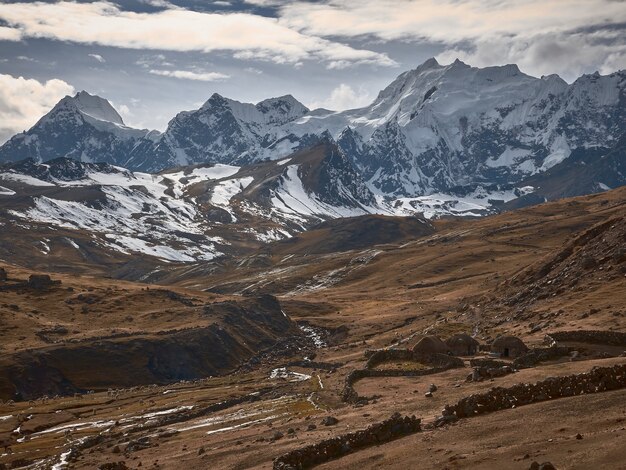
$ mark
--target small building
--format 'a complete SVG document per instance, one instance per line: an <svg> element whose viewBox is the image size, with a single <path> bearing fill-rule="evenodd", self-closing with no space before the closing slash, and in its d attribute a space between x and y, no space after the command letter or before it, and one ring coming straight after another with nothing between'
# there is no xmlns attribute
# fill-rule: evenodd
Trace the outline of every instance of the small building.
<svg viewBox="0 0 626 470"><path fill-rule="evenodd" d="M417 344L413 347L413 353L420 354L448 354L448 347L441 339L436 336L426 336L419 340Z"/></svg>
<svg viewBox="0 0 626 470"><path fill-rule="evenodd" d="M504 335L496 338L491 345L491 351L496 353L503 357L509 357L514 358L523 355L529 351L529 349L522 340L514 336L508 336Z"/></svg>
<svg viewBox="0 0 626 470"><path fill-rule="evenodd" d="M27 285L32 288L36 290L46 290L56 284L60 284L60 281L53 281L48 274L33 274L29 277Z"/></svg>
<svg viewBox="0 0 626 470"><path fill-rule="evenodd" d="M459 356L472 356L476 354L479 350L479 342L472 337L466 334L458 334L448 338L445 342L447 346L449 351L454 355Z"/></svg>

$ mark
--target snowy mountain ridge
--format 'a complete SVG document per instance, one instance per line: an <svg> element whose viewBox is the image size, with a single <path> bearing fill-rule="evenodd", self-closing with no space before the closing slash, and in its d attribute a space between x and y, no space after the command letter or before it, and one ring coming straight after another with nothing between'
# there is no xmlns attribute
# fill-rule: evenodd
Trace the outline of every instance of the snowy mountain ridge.
<svg viewBox="0 0 626 470"><path fill-rule="evenodd" d="M413 215L423 212L428 218L445 214L480 215L492 212L492 201L499 198L503 203L517 197L513 189L486 191L480 188L464 198L442 195L400 199L390 202L372 193L346 156L333 140L322 140L309 149L298 152L284 159L243 166L216 164L185 167L156 174L135 172L105 163L85 163L62 157L42 164L31 160L0 165L0 211L3 225L44 226L53 231L63 229L88 235L92 244L122 253L148 255L172 262L187 262L210 259L246 250L270 241L288 238L325 220L371 214L396 215ZM77 237L71 242L80 248L81 238Z"/></svg>
<svg viewBox="0 0 626 470"><path fill-rule="evenodd" d="M315 143L326 133L338 143L372 192L386 198L413 198L438 193L447 194L453 187L499 184L515 184L532 175L546 171L563 161L577 148L595 148L610 149L626 130L626 72L622 71L605 76L595 74L582 76L570 85L556 75L537 78L522 73L516 65L475 68L458 60L448 65L441 65L433 58L414 69L402 73L366 107L339 112L320 109L309 110L290 95L265 100L255 104L243 103L214 94L197 110L181 112L171 120L165 133L132 130L125 126L120 116L106 100L81 92L74 97L66 97L28 132L16 136L0 148L0 160L13 161L31 157L41 162L61 155L83 161L103 161L134 170L154 172L173 167L207 163L248 164L269 159L277 160Z"/></svg>

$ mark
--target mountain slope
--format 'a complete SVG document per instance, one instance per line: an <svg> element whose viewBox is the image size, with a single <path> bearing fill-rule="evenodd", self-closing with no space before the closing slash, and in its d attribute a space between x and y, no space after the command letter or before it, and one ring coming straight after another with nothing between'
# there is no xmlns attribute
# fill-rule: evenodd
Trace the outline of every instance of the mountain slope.
<svg viewBox="0 0 626 470"><path fill-rule="evenodd" d="M128 166L146 171L153 171L175 166L215 162L224 163L249 162L261 159L264 147L270 144L266 137L271 128L279 126L298 118L308 112L307 108L289 95L265 100L254 105L224 98L215 92L199 110L182 112L169 122L167 130L154 142L143 142L133 152ZM287 148L283 156L289 154L291 149Z"/></svg>
<svg viewBox="0 0 626 470"><path fill-rule="evenodd" d="M348 160L333 142L324 140L308 150L299 152L282 161L272 161L241 167L222 164L186 167L159 174L133 172L104 163L93 164L62 158L40 163L30 160L0 166L0 217L4 226L4 236L12 238L26 226L31 228L32 236L30 252L40 257L55 257L57 231L63 229L68 244L84 255L97 249L106 253L118 252L121 259L136 253L172 262L187 262L212 259L223 255L254 250L266 241L285 238L328 219L373 213L389 213L388 209L380 205L356 173Z"/></svg>

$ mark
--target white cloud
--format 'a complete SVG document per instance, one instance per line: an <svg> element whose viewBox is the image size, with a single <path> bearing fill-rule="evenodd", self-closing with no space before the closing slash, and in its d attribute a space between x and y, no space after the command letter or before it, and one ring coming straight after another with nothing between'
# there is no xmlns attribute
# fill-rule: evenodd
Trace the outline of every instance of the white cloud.
<svg viewBox="0 0 626 470"><path fill-rule="evenodd" d="M21 31L19 29L9 28L11 27L0 26L0 40L13 41L20 41L22 37Z"/></svg>
<svg viewBox="0 0 626 470"><path fill-rule="evenodd" d="M596 24L619 24L626 20L626 10L622 1L606 0L494 0L472 1L446 0L363 0L356 2L352 0L331 0L325 3L290 2L281 8L281 22L306 32L323 36L349 36L374 35L384 39L407 39L426 38L447 43L483 38L490 36L541 34L547 31L567 31Z"/></svg>
<svg viewBox="0 0 626 470"><path fill-rule="evenodd" d="M342 83L332 91L329 97L324 100L314 102L309 105L309 109L324 108L339 111L356 108L368 105L372 100L372 98L366 90L360 88L357 92L353 88L346 84Z"/></svg>
<svg viewBox="0 0 626 470"><path fill-rule="evenodd" d="M133 114L127 105L122 104L117 108L120 113L123 117L131 117Z"/></svg>
<svg viewBox="0 0 626 470"><path fill-rule="evenodd" d="M62 1L57 3L22 3L0 4L0 18L15 30L2 33L20 37L48 38L86 44L98 44L126 48L180 51L232 51L236 54L246 54L245 58L295 64L304 60L343 61L359 64L396 65L386 54L367 50L354 48L348 45L297 31L277 19L245 13L208 13L172 8L152 13L139 13L120 10L118 6L110 2L81 3Z"/></svg>
<svg viewBox="0 0 626 470"><path fill-rule="evenodd" d="M10 75L0 74L0 142L3 142L16 133L26 130L33 126L40 117L47 112L63 97L74 93L74 89L70 84L58 79L49 80L43 83L33 79L28 79L21 77L14 77Z"/></svg>
<svg viewBox="0 0 626 470"><path fill-rule="evenodd" d="M519 40L512 38L504 38L497 40L482 40L478 42L469 50L454 48L445 51L436 57L445 64L458 58L472 65L482 67L496 64L515 63L526 73L537 76L556 73L571 82L582 74L598 70L605 75L626 67L626 45L610 45L590 42L586 36L579 34L571 34L566 37L552 34L538 36L528 40Z"/></svg>
<svg viewBox="0 0 626 470"><path fill-rule="evenodd" d="M165 70L151 69L149 73L162 76L174 78L193 80L200 81L218 81L226 79L231 76L217 72L198 72L179 70Z"/></svg>
<svg viewBox="0 0 626 470"><path fill-rule="evenodd" d="M104 58L101 55L97 54L88 54L88 56L93 58L97 61L101 63L105 63L106 62Z"/></svg>
<svg viewBox="0 0 626 470"><path fill-rule="evenodd" d="M322 37L365 38L372 36L382 42L392 40L425 42L447 46L447 50L438 57L444 62L459 56L473 65L484 66L516 62L526 72L539 75L557 72L570 79L583 72L599 69L605 73L624 67L626 36L626 8L623 0L487 0L479 1L433 0L327 0L313 4L302 1L284 3L280 9L280 23L303 33ZM330 66L343 67L342 61L338 60Z"/></svg>

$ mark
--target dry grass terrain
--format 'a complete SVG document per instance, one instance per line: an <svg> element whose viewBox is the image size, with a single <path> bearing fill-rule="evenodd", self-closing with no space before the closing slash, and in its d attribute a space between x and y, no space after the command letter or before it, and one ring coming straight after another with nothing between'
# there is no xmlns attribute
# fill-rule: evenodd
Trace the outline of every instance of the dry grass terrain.
<svg viewBox="0 0 626 470"><path fill-rule="evenodd" d="M111 343L148 338L166 339L179 329L201 330L214 324L229 332L240 346L236 372L205 379L167 382L138 387L132 374L141 375L142 362L130 367L130 378L111 377L110 383L68 396L0 405L0 438L10 442L11 453L1 451L0 463L17 466L58 464L57 468L98 468L107 463L123 461L127 468L271 468L273 459L286 451L361 428L397 413L420 416L430 424L444 405L489 388L588 371L594 366L625 363L622 347L597 344L568 344L581 350L577 358L563 357L489 381L465 382L470 366L423 377L368 378L355 383L359 395L377 398L360 407L341 400L345 375L365 364L364 350L398 345L411 348L424 334L435 334L445 339L460 331L472 334L484 345L503 333L518 335L530 346L542 346L544 334L561 330L626 331L626 187L606 193L555 202L481 219L435 221L433 231L420 231L393 243L370 245L356 240L360 226L326 227L317 240L314 231L289 244L277 243L247 257L185 266L171 266L161 277L160 286L106 279L96 272L91 277L49 273L62 284L46 291L10 290L0 292L1 361L13 360L17 353L54 347L69 350L77 344L97 347L104 337L125 334ZM624 389L610 392L552 400L472 418L373 447L325 464L319 468L499 468L528 469L532 461L550 461L559 469L626 468ZM288 348L242 345L265 333L269 342L303 334L294 324L287 324L283 332L271 331L266 323L249 335L238 324L258 308L248 303L262 294L274 294L291 320L326 330L323 346L313 352L311 346ZM335 232L351 243L338 252L319 249ZM33 271L6 263L9 280L26 280ZM65 368L64 375L77 382L90 366L89 360L76 360L82 369ZM206 306L227 302L243 307L241 316L215 308L205 315ZM78 454L65 454L89 436L101 436ZM339 420L334 426L321 425L322 418L331 414ZM439 386L432 398L423 396L432 382ZM399 368L421 367L401 362Z"/></svg>

